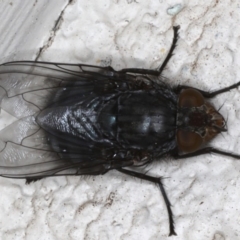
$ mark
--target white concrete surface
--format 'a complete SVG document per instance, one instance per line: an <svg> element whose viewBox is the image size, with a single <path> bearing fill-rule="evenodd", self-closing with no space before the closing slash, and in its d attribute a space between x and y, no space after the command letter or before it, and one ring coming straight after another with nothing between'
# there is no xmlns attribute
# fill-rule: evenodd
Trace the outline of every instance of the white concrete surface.
<svg viewBox="0 0 240 240"><path fill-rule="evenodd" d="M164 73L170 84L186 84L206 90L213 90L240 81L240 1L221 0L209 1L191 0L168 1L154 0L149 1L139 0L80 0L68 1L64 0L52 1L14 1L2 0L0 4L0 63L12 60L37 60L92 64L97 65L110 65L116 69L131 67L156 68L161 64L171 44L173 25L181 25L178 46ZM168 238L168 217L162 197L157 186L121 174L113 170L104 176L88 177L61 177L45 179L25 186L24 181L0 178L0 239L56 239L117 240L154 239L191 240L240 240L240 161L215 155L209 155L175 161L168 160L153 164L150 169L151 175L167 177L164 181L168 195L172 203L176 228L178 235ZM224 149L240 153L240 93L238 89L213 99L215 106L219 107L223 105L221 112L228 120L228 132L214 140L211 144Z"/></svg>

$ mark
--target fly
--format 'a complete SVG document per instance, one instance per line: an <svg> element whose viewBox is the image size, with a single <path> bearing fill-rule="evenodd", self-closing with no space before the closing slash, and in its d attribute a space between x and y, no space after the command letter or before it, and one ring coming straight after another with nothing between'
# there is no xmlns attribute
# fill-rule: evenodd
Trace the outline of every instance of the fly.
<svg viewBox="0 0 240 240"><path fill-rule="evenodd" d="M177 43L179 27L173 27L174 33L171 47L161 67L157 70L130 68L117 71L110 67L101 67L89 65L23 61L19 62L11 62L0 65L0 92L1 108L18 119L0 132L0 176L14 178L25 178L28 183L50 176L73 175L95 175L104 174L110 170L115 169L120 172L137 178L158 184L167 208L169 220L169 235L176 235L171 205L162 183L162 177L153 177L141 172L140 166L145 166L155 161L159 161L167 155L175 159L187 158L210 153L214 153L239 159L240 155L212 147L207 144L219 133L227 131L225 119L207 100L217 95L238 87L240 82L213 92L209 92L183 85L175 87L169 86L165 79L161 75L172 55Z"/></svg>

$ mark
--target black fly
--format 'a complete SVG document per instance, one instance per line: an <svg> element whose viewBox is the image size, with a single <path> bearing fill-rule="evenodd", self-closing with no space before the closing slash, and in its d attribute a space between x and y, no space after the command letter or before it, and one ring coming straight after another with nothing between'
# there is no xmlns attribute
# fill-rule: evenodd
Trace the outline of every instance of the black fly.
<svg viewBox="0 0 240 240"><path fill-rule="evenodd" d="M80 64L68 64L24 61L7 63L0 65L0 90L1 108L18 119L0 132L0 175L4 177L19 178L26 178L27 182L35 181L44 177L66 175L93 175L104 174L110 170L115 169L122 173L158 184L164 199L168 211L170 235L175 235L173 216L170 203L162 183L162 177L153 177L141 172L139 167L144 166L167 155L171 156L175 159L187 158L209 153L215 153L239 159L239 155L223 151L205 145L219 133L226 131L226 123L222 115L209 103L205 99L210 98L239 86L240 82L214 92L207 92L186 86L170 87L165 81L161 74L171 57L177 42L179 27L174 27L174 35L171 48L161 67L157 70L141 69L130 68L117 71L110 67L102 67Z"/></svg>

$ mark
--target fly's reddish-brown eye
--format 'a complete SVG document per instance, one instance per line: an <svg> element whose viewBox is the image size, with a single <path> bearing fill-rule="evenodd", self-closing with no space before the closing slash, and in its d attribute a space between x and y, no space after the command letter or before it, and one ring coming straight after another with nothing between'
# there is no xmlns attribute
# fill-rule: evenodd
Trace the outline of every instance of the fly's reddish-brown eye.
<svg viewBox="0 0 240 240"><path fill-rule="evenodd" d="M203 105L205 101L204 102L204 98L200 92L194 89L190 88L182 90L179 96L179 101L178 103L179 107L199 107Z"/></svg>
<svg viewBox="0 0 240 240"><path fill-rule="evenodd" d="M203 142L203 138L198 134L194 132L191 132L182 130L178 130L177 133L177 141L179 150L185 153L193 152L199 149L201 146Z"/></svg>

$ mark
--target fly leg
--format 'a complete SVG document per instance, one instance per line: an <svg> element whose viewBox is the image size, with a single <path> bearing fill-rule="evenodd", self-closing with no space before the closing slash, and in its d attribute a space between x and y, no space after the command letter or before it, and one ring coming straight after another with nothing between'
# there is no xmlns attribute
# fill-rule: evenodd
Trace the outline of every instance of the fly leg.
<svg viewBox="0 0 240 240"><path fill-rule="evenodd" d="M26 182L26 184L30 184L30 183L38 181L42 179L42 177L27 177L25 178L26 180L25 184Z"/></svg>
<svg viewBox="0 0 240 240"><path fill-rule="evenodd" d="M162 177L154 177L146 175L142 173L136 172L130 170L122 169L124 168L115 169L118 170L118 171L131 176L136 177L140 179L152 182L158 184L160 188L162 194L166 205L169 219L169 230L170 228L169 236L173 235L177 235L174 228L173 214L171 208L171 204L168 198L163 185L162 182Z"/></svg>
<svg viewBox="0 0 240 240"><path fill-rule="evenodd" d="M160 75L166 66L168 62L173 55L173 52L177 45L178 37L178 31L180 28L180 26L174 26L173 29L174 32L172 44L168 54L165 59L163 63L159 69L158 72L158 76Z"/></svg>
<svg viewBox="0 0 240 240"><path fill-rule="evenodd" d="M180 159L193 157L205 154L215 153L221 155L231 157L240 160L240 155L228 152L218 149L211 147L205 147L207 148L203 148L191 153L184 154L180 155L177 151L173 153L172 152L172 156L176 159Z"/></svg>
<svg viewBox="0 0 240 240"><path fill-rule="evenodd" d="M240 82L238 82L236 83L231 85L227 87L214 91L209 91L211 92L201 90L196 88L192 88L197 90L206 98L212 98L219 94L227 92L238 87L239 85L240 87ZM174 90L174 92L178 94L178 93L182 92L180 91L184 89L190 88L189 86L181 85L177 86Z"/></svg>
<svg viewBox="0 0 240 240"><path fill-rule="evenodd" d="M172 57L174 49L176 48L176 46L178 38L178 31L180 27L181 26L174 26L173 29L174 32L172 44L170 49L164 61L161 66L158 70L145 69L135 68L129 68L123 69L117 72L120 73L129 73L142 74L146 74L158 76L161 75L162 72L166 66L171 57Z"/></svg>

